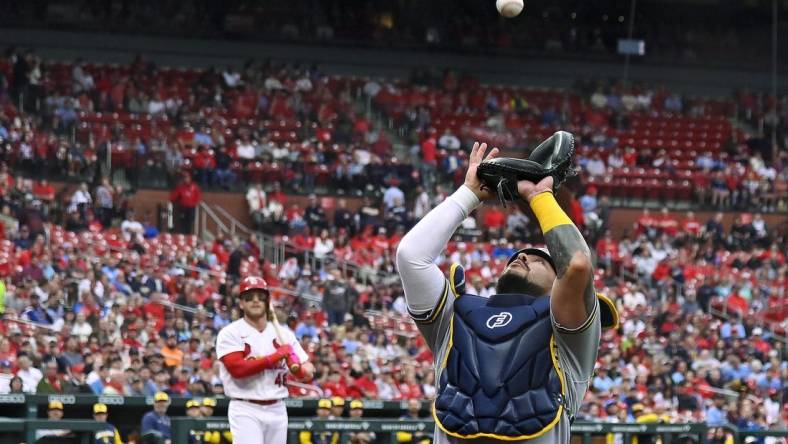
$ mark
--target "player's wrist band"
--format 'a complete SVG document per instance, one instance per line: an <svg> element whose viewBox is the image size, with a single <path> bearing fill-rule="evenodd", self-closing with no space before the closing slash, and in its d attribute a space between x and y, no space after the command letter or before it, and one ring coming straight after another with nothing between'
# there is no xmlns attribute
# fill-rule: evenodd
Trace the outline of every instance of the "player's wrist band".
<svg viewBox="0 0 788 444"><path fill-rule="evenodd" d="M543 234L545 234L557 226L564 225L573 224L571 220L559 205L552 192L547 191L539 194L532 198L530 202L531 209L539 222Z"/></svg>

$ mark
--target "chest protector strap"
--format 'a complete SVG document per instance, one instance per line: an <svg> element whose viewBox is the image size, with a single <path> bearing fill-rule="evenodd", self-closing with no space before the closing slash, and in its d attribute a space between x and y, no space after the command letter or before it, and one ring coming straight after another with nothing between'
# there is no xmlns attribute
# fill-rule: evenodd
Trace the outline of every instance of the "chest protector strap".
<svg viewBox="0 0 788 444"><path fill-rule="evenodd" d="M438 390L433 411L436 423L447 435L468 439L486 437L511 441L535 438L551 430L560 419L565 405L566 382L557 360L557 350L553 339L548 297L535 298L525 295L502 294L487 298L466 294L455 299L450 328L448 350L441 368Z"/></svg>

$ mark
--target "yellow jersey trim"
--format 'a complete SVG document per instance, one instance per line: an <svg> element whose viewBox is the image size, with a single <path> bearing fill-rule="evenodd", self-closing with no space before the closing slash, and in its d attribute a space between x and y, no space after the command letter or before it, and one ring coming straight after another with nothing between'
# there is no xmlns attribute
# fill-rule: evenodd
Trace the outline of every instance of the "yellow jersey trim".
<svg viewBox="0 0 788 444"><path fill-rule="evenodd" d="M443 292L437 303L435 307L428 318L422 320L414 318L411 313L411 316L417 324L426 325L435 322L438 318L442 312L445 305L449 289L450 284L448 281L444 283L444 287Z"/></svg>
<svg viewBox="0 0 788 444"><path fill-rule="evenodd" d="M559 404L555 418L540 431L530 435L508 436L489 433L479 433L471 435L464 435L454 432L448 431L441 423L437 416L435 402L433 399L431 412L436 425L445 433L450 436L463 439L490 438L505 441L516 441L536 438L541 436L554 428L561 418L563 413L564 408L563 404ZM567 390L565 376L558 360L557 351L557 346L554 339L554 335L551 335L549 346L550 350L551 359L558 375L561 386L561 394L565 399ZM441 365L441 371L445 371L449 355L453 346L453 332L454 314L452 314L449 330L449 340L446 354Z"/></svg>
<svg viewBox="0 0 788 444"><path fill-rule="evenodd" d="M465 281L465 276L463 275L462 281L455 285L455 275L457 270L461 266L457 263L453 263L450 268L449 275L449 281L451 288L453 294L457 297L461 295L457 288L458 287L464 285Z"/></svg>
<svg viewBox="0 0 788 444"><path fill-rule="evenodd" d="M612 324L606 325L602 325L603 328L610 328L617 329L620 324L620 316L617 310L615 302L606 296L600 293L596 294L600 302L600 319L601 321L603 309L602 304L605 304L612 318Z"/></svg>

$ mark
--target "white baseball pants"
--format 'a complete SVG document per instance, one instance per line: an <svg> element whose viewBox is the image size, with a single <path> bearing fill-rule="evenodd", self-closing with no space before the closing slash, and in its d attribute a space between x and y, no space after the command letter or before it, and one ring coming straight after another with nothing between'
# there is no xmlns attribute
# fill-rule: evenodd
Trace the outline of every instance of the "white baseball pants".
<svg viewBox="0 0 788 444"><path fill-rule="evenodd" d="M281 444L287 442L288 418L285 404L281 401L270 405L259 405L243 401L231 400L228 409L228 417L234 444Z"/></svg>

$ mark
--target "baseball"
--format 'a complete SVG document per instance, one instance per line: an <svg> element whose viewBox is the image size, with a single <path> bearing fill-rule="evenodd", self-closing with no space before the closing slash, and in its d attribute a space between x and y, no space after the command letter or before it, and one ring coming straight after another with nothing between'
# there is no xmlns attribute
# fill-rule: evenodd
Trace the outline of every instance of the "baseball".
<svg viewBox="0 0 788 444"><path fill-rule="evenodd" d="M500 14L507 18L512 18L516 16L521 12L524 7L523 0L496 0L496 7Z"/></svg>

